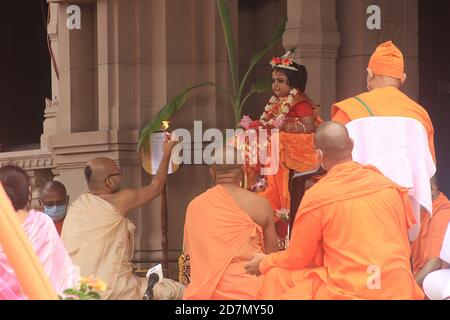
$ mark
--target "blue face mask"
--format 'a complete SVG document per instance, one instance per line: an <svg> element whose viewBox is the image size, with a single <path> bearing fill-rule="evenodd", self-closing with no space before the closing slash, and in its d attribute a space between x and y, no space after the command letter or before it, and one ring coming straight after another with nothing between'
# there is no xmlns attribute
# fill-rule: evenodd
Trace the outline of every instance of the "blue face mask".
<svg viewBox="0 0 450 320"><path fill-rule="evenodd" d="M61 220L65 217L66 213L66 205L64 204L65 205L49 206L44 206L44 213L50 217L51 217L54 222L57 222Z"/></svg>

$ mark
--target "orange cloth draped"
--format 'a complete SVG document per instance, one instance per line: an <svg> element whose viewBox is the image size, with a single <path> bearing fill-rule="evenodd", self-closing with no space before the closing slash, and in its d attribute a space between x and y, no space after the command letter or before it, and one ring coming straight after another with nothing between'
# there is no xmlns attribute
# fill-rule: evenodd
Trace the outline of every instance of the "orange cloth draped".
<svg viewBox="0 0 450 320"><path fill-rule="evenodd" d="M306 192L301 204L293 227L290 245L287 250L266 256L261 262L260 271L266 277L258 298L267 299L423 299L423 293L413 278L410 266L410 249L407 230L415 222L409 201L407 189L400 187L385 177L373 166L365 166L351 161L334 166L328 174Z"/></svg>
<svg viewBox="0 0 450 320"><path fill-rule="evenodd" d="M263 253L263 241L262 228L253 221L239 206L223 186L217 185L194 199L189 205L187 210L184 233L185 239L185 253L189 258L191 270L191 281L185 291L184 299L214 300L223 299L255 299L263 279L246 274L244 266L256 253Z"/></svg>
<svg viewBox="0 0 450 320"><path fill-rule="evenodd" d="M317 167L318 162L314 144L314 134L296 134L281 132L280 135L280 162L285 167L300 172L311 170Z"/></svg>
<svg viewBox="0 0 450 320"><path fill-rule="evenodd" d="M412 118L422 123L426 131L429 147L434 161L436 163L434 141L434 129L430 118L426 110L399 90L393 87L386 87L373 90L356 96L365 103L374 116L395 116ZM331 114L332 120L340 122L345 124L355 119L371 116L368 110L354 97L335 103L332 107Z"/></svg>
<svg viewBox="0 0 450 320"><path fill-rule="evenodd" d="M295 134L282 132L277 135L273 135L272 139L279 138L279 169L276 175L268 175L268 187L265 191L260 193L260 195L268 199L275 211L281 208L289 208L290 204L290 200L288 187L289 169L291 169L300 172L311 170L317 168L318 162L314 144L314 134Z"/></svg>
<svg viewBox="0 0 450 320"><path fill-rule="evenodd" d="M258 194L268 200L275 212L283 208L290 209L289 178L289 170L291 169L300 172L316 169L318 162L314 145L314 134L295 134L282 132L278 134L279 142L279 168L276 174L267 176L268 185L265 191ZM280 248L285 248L287 240L289 222L275 217L276 227L280 243ZM274 134L271 139L277 138Z"/></svg>
<svg viewBox="0 0 450 320"><path fill-rule="evenodd" d="M422 269L429 259L434 258L439 258L445 234L450 221L450 202L444 194L440 193L438 197L433 202L433 211L431 216L427 211L422 211L421 216L421 223L419 237L412 243L412 250L413 272L416 273Z"/></svg>

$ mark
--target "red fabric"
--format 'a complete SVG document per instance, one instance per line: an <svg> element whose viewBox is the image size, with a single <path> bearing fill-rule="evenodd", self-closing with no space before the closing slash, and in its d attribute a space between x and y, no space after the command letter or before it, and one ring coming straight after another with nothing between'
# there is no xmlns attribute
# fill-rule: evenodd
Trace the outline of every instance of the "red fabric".
<svg viewBox="0 0 450 320"><path fill-rule="evenodd" d="M58 235L61 235L62 227L63 227L64 219L63 219L59 221L54 223L55 225L55 227L58 233Z"/></svg>
<svg viewBox="0 0 450 320"><path fill-rule="evenodd" d="M312 106L306 101L301 101L292 107L290 111L288 112L287 116L288 118L293 117L301 118L303 117L314 116L314 114Z"/></svg>

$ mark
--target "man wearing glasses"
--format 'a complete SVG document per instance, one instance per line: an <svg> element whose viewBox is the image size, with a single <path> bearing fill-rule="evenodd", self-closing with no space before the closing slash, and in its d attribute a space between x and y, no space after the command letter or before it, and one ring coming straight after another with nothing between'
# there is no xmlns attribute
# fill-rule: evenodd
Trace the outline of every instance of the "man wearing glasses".
<svg viewBox="0 0 450 320"><path fill-rule="evenodd" d="M135 226L126 216L132 210L142 206L157 197L163 189L166 179L172 150L177 142L169 140L164 141L163 150L163 156L158 171L149 185L135 189L121 189L121 182L123 174L115 162L108 158L96 158L89 161L85 168L85 176L89 191L76 199L69 209L62 231L62 238L70 256L73 262L80 267L82 276L93 276L107 282L107 289L102 295L102 299L120 300L129 300L142 299L147 288L147 279L138 277L132 273L133 237ZM154 286L154 299L181 299L184 287L180 284L169 279L163 279Z"/></svg>

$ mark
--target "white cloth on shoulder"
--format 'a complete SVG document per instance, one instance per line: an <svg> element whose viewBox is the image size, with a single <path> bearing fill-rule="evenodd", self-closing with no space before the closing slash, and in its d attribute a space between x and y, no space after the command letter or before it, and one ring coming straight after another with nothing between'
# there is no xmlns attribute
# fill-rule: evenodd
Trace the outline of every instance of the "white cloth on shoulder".
<svg viewBox="0 0 450 320"><path fill-rule="evenodd" d="M375 166L387 177L396 183L409 189L409 193L414 212L416 223L409 231L409 237L411 241L418 237L420 226L420 206L423 206L431 215L432 211L432 202L430 184L429 180L435 174L436 168L428 144L428 139L425 129L421 123L415 119L404 117L379 117L375 116L353 120L346 125L350 136L354 141L353 160L363 164L370 164Z"/></svg>

